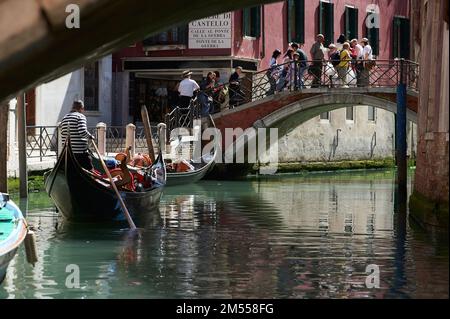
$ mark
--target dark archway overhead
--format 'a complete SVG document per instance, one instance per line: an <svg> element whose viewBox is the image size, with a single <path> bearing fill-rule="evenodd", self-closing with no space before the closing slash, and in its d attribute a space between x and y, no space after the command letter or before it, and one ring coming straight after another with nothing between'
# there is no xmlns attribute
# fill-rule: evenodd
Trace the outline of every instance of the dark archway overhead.
<svg viewBox="0 0 450 319"><path fill-rule="evenodd" d="M0 101L11 97L23 90L75 70L87 62L99 58L116 50L160 31L170 26L188 22L198 18L260 4L276 2L272 0L211 0L207 2L200 0L192 0L188 3L184 0L168 0L162 3L146 0L2 0L0 4L0 80ZM65 8L70 4L77 4L80 9L80 29L67 29L65 22L68 15Z"/></svg>

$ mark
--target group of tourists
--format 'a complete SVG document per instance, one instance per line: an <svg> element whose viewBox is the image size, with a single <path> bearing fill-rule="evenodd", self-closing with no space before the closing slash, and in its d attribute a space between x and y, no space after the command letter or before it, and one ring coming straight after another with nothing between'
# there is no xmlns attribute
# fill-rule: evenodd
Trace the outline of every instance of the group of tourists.
<svg viewBox="0 0 450 319"><path fill-rule="evenodd" d="M346 88L350 85L365 86L369 86L369 73L375 64L373 57L373 51L368 39L364 38L359 41L355 39L348 41L342 33L338 39L336 44L332 43L326 49L324 45L325 38L322 34L318 34L315 42L310 49L311 63L308 62L308 57L303 48L304 44L290 43L287 51L283 54L279 49L275 50L269 63L269 67L267 75L270 85L267 96L294 87L303 89L306 88L305 78L311 79L309 85L312 88L316 88L324 85L334 87L338 86Z"/></svg>
<svg viewBox="0 0 450 319"><path fill-rule="evenodd" d="M359 41L355 38L349 41L343 34L337 39L336 44L332 43L326 49L324 45L325 37L319 33L309 52L312 61L309 60L302 43L290 43L288 48L284 54L278 49L273 52L266 75L269 82L267 96L286 90L294 88L304 89L308 87L315 88L323 86L333 87L368 86L370 71L375 64L373 57L373 51L368 39L364 38ZM229 97L228 107L233 108L246 102L246 98L242 88L242 67L238 66L230 77L227 85L220 81L220 75L218 71L208 73L206 77L199 84L191 78L192 72L188 71L183 72L183 80L178 84L179 99L178 106L182 108L188 108L195 95L201 106L201 112L203 116L213 113L219 112L223 103Z"/></svg>
<svg viewBox="0 0 450 319"><path fill-rule="evenodd" d="M189 108L194 97L196 97L201 106L201 112L203 117L213 113L219 112L222 104L224 103L228 95L229 99L229 103L230 107L239 105L244 102L244 95L241 88L242 67L238 66L229 78L228 87L220 80L220 71L208 72L205 78L198 84L195 80L191 78L192 72L188 70L183 72L181 81L178 86L179 97L178 102L178 106L181 108Z"/></svg>

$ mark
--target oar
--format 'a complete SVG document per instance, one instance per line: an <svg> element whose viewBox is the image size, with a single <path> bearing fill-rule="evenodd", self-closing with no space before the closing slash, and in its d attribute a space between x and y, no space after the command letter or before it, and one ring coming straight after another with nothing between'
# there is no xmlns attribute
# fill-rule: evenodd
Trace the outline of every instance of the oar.
<svg viewBox="0 0 450 319"><path fill-rule="evenodd" d="M155 160L154 148L152 140L151 129L149 117L147 109L145 105L141 105L141 114L145 132L146 139L148 147L149 155L152 162L154 164Z"/></svg>
<svg viewBox="0 0 450 319"><path fill-rule="evenodd" d="M111 186L114 190L116 194L124 212L127 220L130 226L131 230L136 230L136 227L126 206L120 194L106 165L100 153L94 140L92 140L92 143L98 156L103 168L107 175L110 181Z"/></svg>

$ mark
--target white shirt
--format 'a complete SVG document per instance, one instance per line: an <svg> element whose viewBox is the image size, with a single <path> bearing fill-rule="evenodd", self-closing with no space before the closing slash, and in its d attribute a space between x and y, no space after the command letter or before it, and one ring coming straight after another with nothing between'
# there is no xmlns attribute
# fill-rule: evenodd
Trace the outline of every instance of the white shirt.
<svg viewBox="0 0 450 319"><path fill-rule="evenodd" d="M363 50L364 50L362 46L359 44L357 44L356 47L358 51L357 59L363 59L364 55L363 57Z"/></svg>
<svg viewBox="0 0 450 319"><path fill-rule="evenodd" d="M367 60L372 60L373 58L373 53L372 49L370 45L366 45L365 47L364 45L363 52L363 59L365 59L367 53L368 57Z"/></svg>
<svg viewBox="0 0 450 319"><path fill-rule="evenodd" d="M186 78L180 82L178 90L181 96L185 96L192 97L194 91L199 89L200 88L196 81L189 78Z"/></svg>

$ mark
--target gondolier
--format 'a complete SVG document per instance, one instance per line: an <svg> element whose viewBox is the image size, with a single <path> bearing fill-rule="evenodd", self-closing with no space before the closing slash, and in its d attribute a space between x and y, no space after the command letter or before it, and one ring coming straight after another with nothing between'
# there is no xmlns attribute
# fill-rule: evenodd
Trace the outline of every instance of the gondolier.
<svg viewBox="0 0 450 319"><path fill-rule="evenodd" d="M88 140L95 138L87 131L87 121L86 117L83 113L85 109L82 100L78 100L73 102L72 108L71 112L64 116L61 122L61 137L64 144L68 135L70 138L71 148L76 159L82 167L88 170L93 170L92 159L88 151Z"/></svg>
<svg viewBox="0 0 450 319"><path fill-rule="evenodd" d="M196 81L192 79L191 78L192 72L188 70L183 72L182 76L183 80L179 83L178 89L179 95L180 93L179 100L179 105L181 108L185 108L189 107L191 100L194 96L195 92L200 89L200 87Z"/></svg>

